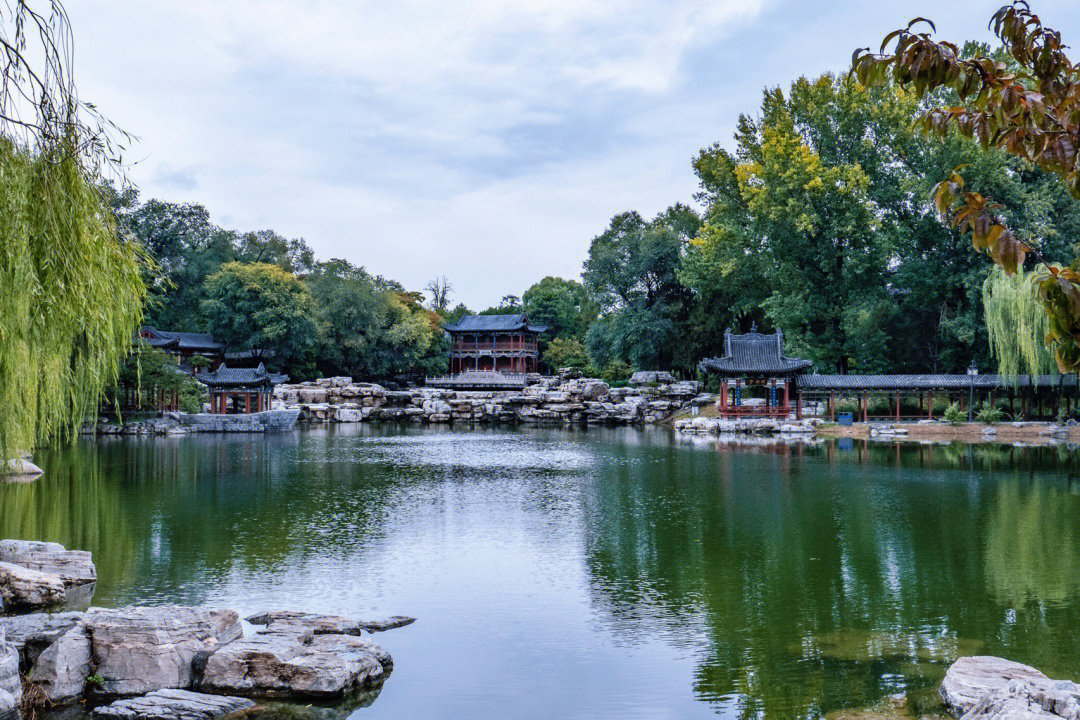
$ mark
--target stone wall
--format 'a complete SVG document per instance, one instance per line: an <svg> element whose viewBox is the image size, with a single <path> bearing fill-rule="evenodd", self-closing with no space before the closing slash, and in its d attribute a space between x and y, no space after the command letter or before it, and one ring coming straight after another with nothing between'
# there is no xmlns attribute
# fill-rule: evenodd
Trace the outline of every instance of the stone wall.
<svg viewBox="0 0 1080 720"><path fill-rule="evenodd" d="M567 379L543 378L519 391L465 391L425 388L391 391L377 384L353 382L349 377L334 377L296 384L279 385L275 390L273 407L299 410L299 422L318 423L384 421L423 423L501 423L547 425L624 425L663 422L682 409L716 402L715 396L700 393L700 383L693 381L670 382L614 389L602 380L587 378Z"/></svg>

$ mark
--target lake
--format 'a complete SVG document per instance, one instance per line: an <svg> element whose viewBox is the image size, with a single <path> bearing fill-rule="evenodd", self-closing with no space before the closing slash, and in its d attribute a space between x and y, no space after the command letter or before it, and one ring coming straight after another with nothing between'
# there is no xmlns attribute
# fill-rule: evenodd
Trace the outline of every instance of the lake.
<svg viewBox="0 0 1080 720"><path fill-rule="evenodd" d="M1080 680L1080 456L1064 448L898 445L855 442L741 444L681 439L664 429L448 430L357 425L303 429L287 434L94 439L34 456L47 473L35 483L0 485L0 537L50 540L93 552L99 575L95 605L173 602L235 608L242 616L259 609L284 608L368 618L407 613L416 624L375 636L394 656L395 670L372 705L355 710L354 720L390 718L812 718L906 693L915 709L932 708L937 685L950 661L963 654L996 654L1037 666L1052 676Z"/></svg>

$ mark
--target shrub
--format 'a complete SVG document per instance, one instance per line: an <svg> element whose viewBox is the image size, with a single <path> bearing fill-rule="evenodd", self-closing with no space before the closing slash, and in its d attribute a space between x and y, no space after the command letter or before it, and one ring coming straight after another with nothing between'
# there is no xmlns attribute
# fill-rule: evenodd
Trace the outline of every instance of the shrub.
<svg viewBox="0 0 1080 720"><path fill-rule="evenodd" d="M965 416L956 402L952 402L946 408L943 415L945 421L952 425L959 425L965 420Z"/></svg>
<svg viewBox="0 0 1080 720"><path fill-rule="evenodd" d="M984 402L976 413L974 418L979 422L992 425L1001 421L1004 413L998 408L993 406L988 403Z"/></svg>

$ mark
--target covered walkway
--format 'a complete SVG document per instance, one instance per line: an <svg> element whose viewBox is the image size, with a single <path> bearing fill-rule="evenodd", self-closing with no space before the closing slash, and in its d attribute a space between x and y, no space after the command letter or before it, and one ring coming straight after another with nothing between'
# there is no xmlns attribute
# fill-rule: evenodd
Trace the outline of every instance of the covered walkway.
<svg viewBox="0 0 1080 720"><path fill-rule="evenodd" d="M1062 407L1068 415L1076 410L1080 391L1076 374L1007 377L996 375L824 375L810 374L797 377L799 403L825 403L823 416L835 421L838 401L854 400L856 405L855 418L861 420L883 419L894 420L934 418L935 399L945 404L957 402L963 412L983 402L994 403L1002 399L1007 400L1010 415L1015 419L1055 418ZM875 412L871 412L871 400L876 400Z"/></svg>

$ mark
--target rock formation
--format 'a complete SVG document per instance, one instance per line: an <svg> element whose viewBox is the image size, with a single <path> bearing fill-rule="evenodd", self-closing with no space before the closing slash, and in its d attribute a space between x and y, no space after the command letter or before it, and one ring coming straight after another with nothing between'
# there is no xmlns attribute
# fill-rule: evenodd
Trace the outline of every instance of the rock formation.
<svg viewBox="0 0 1080 720"><path fill-rule="evenodd" d="M1080 720L1080 685L1069 681L1052 680L1036 669L1022 664L994 657L975 656L961 658L949 668L939 690L943 704L951 714L963 720Z"/></svg>
<svg viewBox="0 0 1080 720"><path fill-rule="evenodd" d="M208 695L185 690L167 689L152 692L140 697L122 699L107 705L96 708L93 713L94 720L210 720L252 708L256 705L249 699L216 695Z"/></svg>

